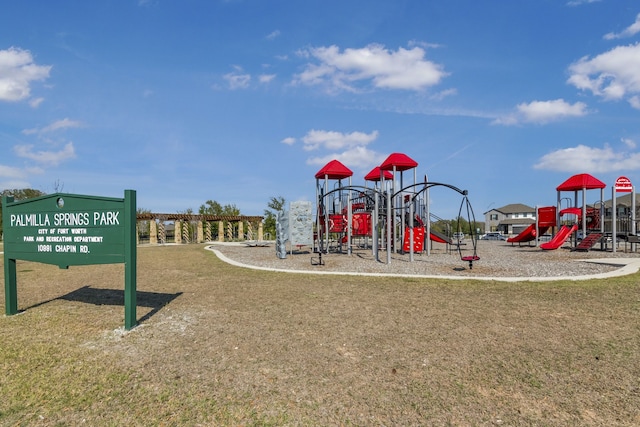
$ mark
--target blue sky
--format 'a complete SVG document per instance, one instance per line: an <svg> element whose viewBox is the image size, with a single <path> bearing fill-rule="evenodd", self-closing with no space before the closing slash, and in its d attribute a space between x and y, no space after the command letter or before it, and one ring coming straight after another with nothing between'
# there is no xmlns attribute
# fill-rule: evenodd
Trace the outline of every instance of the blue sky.
<svg viewBox="0 0 640 427"><path fill-rule="evenodd" d="M396 151L418 161L417 176L467 189L476 214L511 203L550 205L556 203L555 187L576 173L589 173L611 186L621 174L638 183L640 178L640 5L636 0L503 0L391 1L193 0L23 1L4 6L0 19L0 188L35 188L51 194L57 187L68 193L121 197L125 189L137 190L138 206L160 213L196 209L208 199L237 206L245 215L261 215L271 196L283 196L287 201L314 200L316 171L335 158L354 171L353 184L362 185L364 175ZM431 193L432 211L445 218L455 217L459 208L460 196L444 188Z"/></svg>

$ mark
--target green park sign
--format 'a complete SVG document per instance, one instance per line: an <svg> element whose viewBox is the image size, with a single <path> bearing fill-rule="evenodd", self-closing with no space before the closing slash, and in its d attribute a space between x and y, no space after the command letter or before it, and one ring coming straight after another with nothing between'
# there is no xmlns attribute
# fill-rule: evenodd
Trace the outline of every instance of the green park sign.
<svg viewBox="0 0 640 427"><path fill-rule="evenodd" d="M16 260L24 260L56 265L62 268L80 265L125 263L125 329L132 329L136 324L136 194L134 190L126 190L124 199L58 193L15 202L12 197L3 197L2 204L6 314L11 315L18 313Z"/></svg>

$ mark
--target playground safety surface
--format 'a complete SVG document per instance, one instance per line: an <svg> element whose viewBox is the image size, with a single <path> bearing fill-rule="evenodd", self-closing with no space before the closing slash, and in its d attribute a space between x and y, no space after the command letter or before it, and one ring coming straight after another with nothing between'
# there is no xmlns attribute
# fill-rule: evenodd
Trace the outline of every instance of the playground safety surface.
<svg viewBox="0 0 640 427"><path fill-rule="evenodd" d="M632 251L621 242L617 252L597 250L587 252L572 252L568 246L552 251L545 251L535 246L515 245L501 241L479 241L477 245L477 254L481 260L474 261L471 269L468 262L461 260L461 256L473 255L472 243L461 246L461 251L435 242L429 255L422 253L408 254L392 253L389 261L386 251L380 251L376 261L370 248L355 248L350 256L344 251L333 250L321 257L309 247L294 247L285 259L278 258L273 244L229 243L215 243L207 245L207 249L212 250L223 260L247 268L303 273L400 276L513 281L533 280L537 281L560 280L583 280L632 274L640 269L640 253Z"/></svg>

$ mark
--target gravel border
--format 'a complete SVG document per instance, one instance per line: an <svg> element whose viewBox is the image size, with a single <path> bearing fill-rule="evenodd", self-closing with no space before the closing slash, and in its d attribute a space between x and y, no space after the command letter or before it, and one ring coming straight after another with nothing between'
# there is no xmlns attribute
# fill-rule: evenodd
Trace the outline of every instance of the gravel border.
<svg viewBox="0 0 640 427"><path fill-rule="evenodd" d="M350 255L334 251L322 255L323 265L316 265L320 257L308 247L296 248L283 259L277 258L274 242L227 243L211 242L206 248L216 251L225 261L254 268L281 271L332 274L358 274L427 277L439 277L455 279L538 280L552 280L565 279L576 280L609 277L633 273L640 268L640 253L625 252L623 243L615 254L610 251L592 250L588 252L573 252L567 247L546 251L531 245L518 246L502 241L477 241L477 255L481 258L469 269L469 263L460 259L461 255L472 255L472 244L464 246L461 254L456 250L448 251L446 245L434 243L430 254L415 253L412 262L409 254L392 254L391 262L387 264L387 252L381 250L378 261L374 259L371 249L357 248Z"/></svg>

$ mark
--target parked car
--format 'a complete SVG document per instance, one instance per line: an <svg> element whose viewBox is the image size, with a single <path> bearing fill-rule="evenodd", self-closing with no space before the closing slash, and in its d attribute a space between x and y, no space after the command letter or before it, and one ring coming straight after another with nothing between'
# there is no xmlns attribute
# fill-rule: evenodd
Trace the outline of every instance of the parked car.
<svg viewBox="0 0 640 427"><path fill-rule="evenodd" d="M464 240L465 234L461 232L457 232L453 233L453 240L455 241L459 241Z"/></svg>
<svg viewBox="0 0 640 427"><path fill-rule="evenodd" d="M490 232L485 234L480 238L483 240L501 240L506 241L507 237L498 232Z"/></svg>

